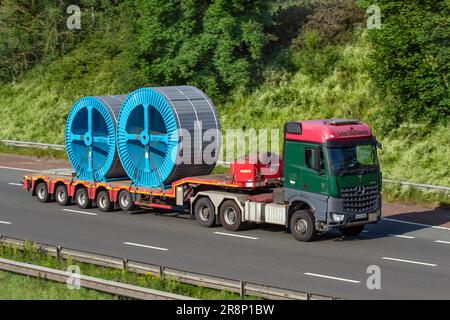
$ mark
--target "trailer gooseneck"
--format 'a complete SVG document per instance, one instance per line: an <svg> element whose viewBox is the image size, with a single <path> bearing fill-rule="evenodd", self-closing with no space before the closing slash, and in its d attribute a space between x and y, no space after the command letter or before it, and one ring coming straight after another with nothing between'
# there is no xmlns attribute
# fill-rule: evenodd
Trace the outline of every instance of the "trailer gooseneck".
<svg viewBox="0 0 450 320"><path fill-rule="evenodd" d="M168 189L139 187L133 184L131 180L119 180L107 182L95 182L78 179L72 176L40 174L23 176L23 187L37 197L40 202L54 201L63 206L75 203L81 208L88 208L95 204L101 211L110 211L114 209L132 210L137 207L163 209L193 214L200 226L209 227L220 224L229 231L238 231L253 223L265 223L285 226L298 241L311 241L318 233L337 228L345 235L356 235L362 231L365 224L378 222L381 217L381 174L377 158L377 142L367 125L356 120L340 119L326 119L286 123L284 129L284 157L270 164L261 163L258 157L248 157L243 161L236 161L230 164L229 174L186 177L173 181Z"/></svg>

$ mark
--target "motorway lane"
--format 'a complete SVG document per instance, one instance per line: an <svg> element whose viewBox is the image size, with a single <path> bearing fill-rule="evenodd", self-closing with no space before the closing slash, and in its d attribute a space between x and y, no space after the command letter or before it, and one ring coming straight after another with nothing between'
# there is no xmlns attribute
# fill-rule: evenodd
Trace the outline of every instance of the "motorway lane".
<svg viewBox="0 0 450 320"><path fill-rule="evenodd" d="M66 207L71 210L98 214L93 215L64 211L56 203L40 204L19 186L8 184L18 182L23 172L11 170L0 169L0 220L12 224L0 224L0 233L9 236L143 261L191 271L300 290L353 299L405 298L410 299L450 299L450 243L437 243L436 240L450 242L450 231L422 227L387 221L367 228L367 232L354 239L344 239L336 233L322 236L319 241L312 243L297 242L280 228L267 226L237 233L252 238L239 238L217 233L229 233L220 227L208 229L200 227L192 220L185 217L170 217L147 212L131 214L119 211L104 214L96 209L80 210L75 206ZM369 290L366 286L366 267L374 264L381 267L381 290ZM405 260L432 264L425 265L383 258ZM145 246L128 245L125 241ZM394 237L390 235L405 236L409 238ZM331 279L322 276L340 278Z"/></svg>

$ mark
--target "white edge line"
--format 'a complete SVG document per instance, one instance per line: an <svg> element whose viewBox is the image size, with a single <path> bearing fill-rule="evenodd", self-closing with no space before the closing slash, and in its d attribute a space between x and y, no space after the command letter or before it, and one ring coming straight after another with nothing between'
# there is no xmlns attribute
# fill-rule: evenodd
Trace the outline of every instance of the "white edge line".
<svg viewBox="0 0 450 320"><path fill-rule="evenodd" d="M93 212L89 212L83 211L68 209L62 209L62 211L77 213L79 213L87 215L91 215L95 216L99 214Z"/></svg>
<svg viewBox="0 0 450 320"><path fill-rule="evenodd" d="M303 274L307 275L317 277L330 279L353 283L360 283L360 281L348 279L343 278L335 277L324 275L312 273L311 273L308 272Z"/></svg>
<svg viewBox="0 0 450 320"><path fill-rule="evenodd" d="M123 242L123 244L128 245L140 247L152 249L164 251L166 251L169 249L160 247L146 245L137 243L129 242Z"/></svg>
<svg viewBox="0 0 450 320"><path fill-rule="evenodd" d="M20 183L8 183L8 185L18 186L22 186L22 184Z"/></svg>
<svg viewBox="0 0 450 320"><path fill-rule="evenodd" d="M411 236L401 235L393 234L389 234L389 236L394 237L409 239L415 239L415 237Z"/></svg>
<svg viewBox="0 0 450 320"><path fill-rule="evenodd" d="M387 260L402 262L415 264L429 266L435 267L438 265L436 264L428 263L416 261L402 259L386 257L382 257L382 259Z"/></svg>
<svg viewBox="0 0 450 320"><path fill-rule="evenodd" d="M444 230L449 230L450 232L450 228L438 226L429 225L425 224L412 222L399 220L395 219L387 218L382 218L382 220L397 222L402 223L414 225L427 227Z"/></svg>
<svg viewBox="0 0 450 320"><path fill-rule="evenodd" d="M9 225L13 223L6 221L0 221L0 224L5 224Z"/></svg>
<svg viewBox="0 0 450 320"><path fill-rule="evenodd" d="M7 169L21 171L34 172L38 172L38 170L27 169L23 168L18 168L12 167L0 166L0 169Z"/></svg>
<svg viewBox="0 0 450 320"><path fill-rule="evenodd" d="M433 241L436 243L449 244L450 244L450 241L437 240Z"/></svg>
<svg viewBox="0 0 450 320"><path fill-rule="evenodd" d="M214 234L229 236L235 237L246 238L246 239L259 240L257 239L259 238L255 237L240 235L233 234L221 232L214 232Z"/></svg>

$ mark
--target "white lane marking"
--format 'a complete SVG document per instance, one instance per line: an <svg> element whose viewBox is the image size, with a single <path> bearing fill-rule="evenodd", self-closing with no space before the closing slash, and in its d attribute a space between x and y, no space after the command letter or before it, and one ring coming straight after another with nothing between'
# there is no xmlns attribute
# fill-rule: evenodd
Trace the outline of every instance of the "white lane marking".
<svg viewBox="0 0 450 320"><path fill-rule="evenodd" d="M409 239L415 239L415 237L411 236L401 235L393 234L389 234L389 236L394 237Z"/></svg>
<svg viewBox="0 0 450 320"><path fill-rule="evenodd" d="M335 277L324 275L312 273L303 273L306 275L317 277L325 278L329 279L342 281L346 282L355 283L360 283L360 281L348 279L343 278Z"/></svg>
<svg viewBox="0 0 450 320"><path fill-rule="evenodd" d="M395 261L400 262L410 263L415 264L429 266L435 267L438 265L436 264L428 263L416 261L402 259L387 257L382 257L382 259L387 260Z"/></svg>
<svg viewBox="0 0 450 320"><path fill-rule="evenodd" d="M135 243L131 242L125 242L122 244L128 245L140 247L152 249L164 251L166 251L169 249L160 247L146 245L142 244Z"/></svg>
<svg viewBox="0 0 450 320"><path fill-rule="evenodd" d="M425 224L412 222L399 220L395 219L387 218L382 218L382 220L397 222L402 223L414 225L427 227L444 230L450 230L450 228L438 226L429 225Z"/></svg>
<svg viewBox="0 0 450 320"><path fill-rule="evenodd" d="M35 172L39 172L36 170L34 170L22 168L8 167L4 166L0 166L0 169L7 169L20 171Z"/></svg>
<svg viewBox="0 0 450 320"><path fill-rule="evenodd" d="M450 241L437 240L433 241L436 243L449 244L450 244Z"/></svg>
<svg viewBox="0 0 450 320"><path fill-rule="evenodd" d="M13 223L6 221L0 221L0 224L5 224L9 225Z"/></svg>
<svg viewBox="0 0 450 320"><path fill-rule="evenodd" d="M68 212L79 213L87 215L91 215L95 216L99 214L93 212L89 212L83 211L68 209L61 209L64 211Z"/></svg>
<svg viewBox="0 0 450 320"><path fill-rule="evenodd" d="M18 186L22 186L22 184L20 183L8 183L8 185Z"/></svg>
<svg viewBox="0 0 450 320"><path fill-rule="evenodd" d="M256 237L248 236L232 234L228 233L218 232L214 232L215 234L229 236L243 238L255 240L259 239Z"/></svg>

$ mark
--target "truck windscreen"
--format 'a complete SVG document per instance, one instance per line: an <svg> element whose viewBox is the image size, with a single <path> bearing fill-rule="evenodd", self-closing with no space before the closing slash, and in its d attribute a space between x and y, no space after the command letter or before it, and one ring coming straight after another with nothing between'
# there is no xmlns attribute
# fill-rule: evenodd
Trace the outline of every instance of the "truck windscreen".
<svg viewBox="0 0 450 320"><path fill-rule="evenodd" d="M366 172L378 170L378 164L375 145L370 144L363 145L359 145L340 147L328 147L328 154L332 173L340 176L348 174L363 174Z"/></svg>

